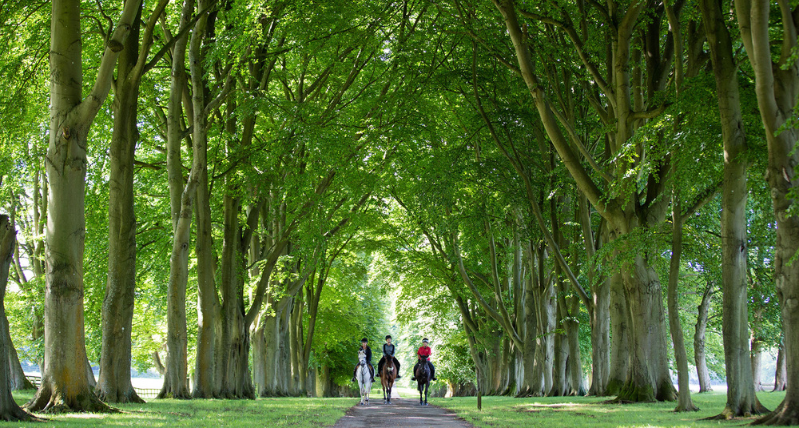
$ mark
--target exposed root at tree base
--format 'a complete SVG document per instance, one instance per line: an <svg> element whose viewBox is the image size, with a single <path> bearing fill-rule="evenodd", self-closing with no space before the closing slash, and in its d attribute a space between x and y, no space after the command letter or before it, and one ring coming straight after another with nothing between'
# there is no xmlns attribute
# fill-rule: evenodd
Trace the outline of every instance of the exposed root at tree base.
<svg viewBox="0 0 799 428"><path fill-rule="evenodd" d="M695 412L700 410L699 408L692 404L688 405L690 406L684 406L678 405L674 410L675 413L688 412Z"/></svg>
<svg viewBox="0 0 799 428"><path fill-rule="evenodd" d="M60 392L52 393L51 387L47 386L43 386L31 400L25 405L25 409L30 411L54 414L61 413L86 412L97 413L119 413L119 410L111 407L99 400L90 390L72 397L67 397L64 393Z"/></svg>
<svg viewBox="0 0 799 428"><path fill-rule="evenodd" d="M738 409L740 410L736 412L727 405L725 408L720 414L703 419L705 420L730 420L736 418L747 418L753 416L760 415L768 412L768 410L758 402L753 408L747 410L743 409Z"/></svg>
<svg viewBox="0 0 799 428"><path fill-rule="evenodd" d="M779 426L799 425L799 408L794 405L786 404L787 400L784 400L775 410L760 418L753 422L752 425Z"/></svg>
<svg viewBox="0 0 799 428"><path fill-rule="evenodd" d="M19 407L15 404L12 406L5 406L9 407L4 410L0 411L0 420L10 422L41 422L46 420L39 418L25 411Z"/></svg>
<svg viewBox="0 0 799 428"><path fill-rule="evenodd" d="M99 400L108 403L117 403L124 404L129 403L144 404L146 401L139 397L132 387L126 392L118 391L109 392L101 390L98 388L94 391Z"/></svg>

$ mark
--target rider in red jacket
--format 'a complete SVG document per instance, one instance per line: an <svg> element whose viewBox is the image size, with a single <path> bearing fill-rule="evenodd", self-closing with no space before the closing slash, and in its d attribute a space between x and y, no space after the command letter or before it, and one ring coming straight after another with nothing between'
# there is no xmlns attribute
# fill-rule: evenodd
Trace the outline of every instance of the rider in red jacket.
<svg viewBox="0 0 799 428"><path fill-rule="evenodd" d="M429 340L425 337L422 341L422 346L418 349L417 353L418 357L417 358L418 360L414 368L413 372L414 376L410 379L415 382L416 378L415 375L421 363L421 357L423 356L428 358L427 363L430 368L431 374L431 380L437 380L435 373L435 368L429 359L431 354L432 350L428 345Z"/></svg>

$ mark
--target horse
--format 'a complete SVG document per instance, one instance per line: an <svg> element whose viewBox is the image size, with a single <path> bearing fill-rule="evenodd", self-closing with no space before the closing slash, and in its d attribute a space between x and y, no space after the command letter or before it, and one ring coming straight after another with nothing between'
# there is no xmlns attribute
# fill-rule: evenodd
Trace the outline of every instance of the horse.
<svg viewBox="0 0 799 428"><path fill-rule="evenodd" d="M366 355L363 350L359 350L358 354L359 362L358 368L356 372L357 379L360 391L360 405L368 405L369 401L369 392L372 386L371 378L371 374L369 367L366 363Z"/></svg>
<svg viewBox="0 0 799 428"><path fill-rule="evenodd" d="M415 375L417 383L417 387L420 394L420 405L424 406L428 405L427 401L428 397L428 391L431 378L431 372L427 362L427 357L424 356L420 356L421 360L419 367L416 371Z"/></svg>
<svg viewBox="0 0 799 428"><path fill-rule="evenodd" d="M380 377L383 391L384 404L391 404L391 393L397 374L394 363L394 359L390 356L386 356L385 360Z"/></svg>

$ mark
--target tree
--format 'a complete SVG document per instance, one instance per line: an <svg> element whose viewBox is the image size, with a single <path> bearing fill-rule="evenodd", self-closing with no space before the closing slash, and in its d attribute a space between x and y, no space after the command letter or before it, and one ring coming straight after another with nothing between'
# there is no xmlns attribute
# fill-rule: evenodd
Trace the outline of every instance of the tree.
<svg viewBox="0 0 799 428"><path fill-rule="evenodd" d="M756 424L779 425L799 424L799 382L791 381L799 377L799 319L799 263L794 262L799 246L799 217L791 209L793 195L799 185L795 179L794 169L799 161L799 154L794 149L799 139L799 131L794 120L799 107L799 58L796 54L799 36L799 6L784 0L778 1L779 18L777 26L782 27L779 57L773 56L770 29L771 3L763 0L735 0L735 8L742 40L755 73L756 93L761 116L765 130L768 149L768 165L766 177L770 187L777 227L774 279L781 308L788 379L785 399L775 410L758 420Z"/></svg>
<svg viewBox="0 0 799 428"><path fill-rule="evenodd" d="M8 335L4 333L0 338L0 418L7 421L28 421L33 418L18 406L11 394L11 383L9 377L11 372L8 348L13 346ZM5 313L4 301L9 271L13 257L16 240L16 231L12 228L8 216L0 214L0 331L8 331L8 323Z"/></svg>
<svg viewBox="0 0 799 428"><path fill-rule="evenodd" d="M108 407L98 400L89 386L85 373L86 356L83 315L83 260L85 231L84 198L89 129L110 90L115 64L137 13L140 1L127 1L117 25L107 42L94 86L86 99L82 95L82 38L79 0L57 0L52 3L51 52L50 62L51 76L51 115L47 161L50 213L47 224L45 257L47 265L45 315L45 364L41 385L37 393L26 406L33 411L109 411Z"/></svg>

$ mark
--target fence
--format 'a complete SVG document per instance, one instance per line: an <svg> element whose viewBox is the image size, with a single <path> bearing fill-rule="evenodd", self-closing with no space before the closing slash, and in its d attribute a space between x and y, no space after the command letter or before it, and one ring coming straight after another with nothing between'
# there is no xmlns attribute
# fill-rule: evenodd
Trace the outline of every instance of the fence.
<svg viewBox="0 0 799 428"><path fill-rule="evenodd" d="M138 388L134 387L134 389L140 398L147 400L156 398L156 397L160 391L159 389L147 388ZM26 377L34 386L38 388L41 384L41 377L33 375L26 375Z"/></svg>

